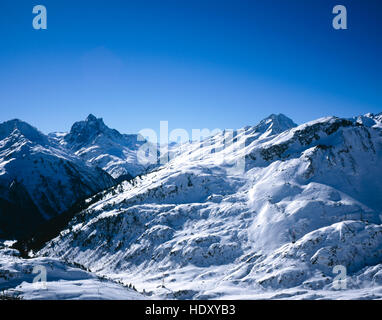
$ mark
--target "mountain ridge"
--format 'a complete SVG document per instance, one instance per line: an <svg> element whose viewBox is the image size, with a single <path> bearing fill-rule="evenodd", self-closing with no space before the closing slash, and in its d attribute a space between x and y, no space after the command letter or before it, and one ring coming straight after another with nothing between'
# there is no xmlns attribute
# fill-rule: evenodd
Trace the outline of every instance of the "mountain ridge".
<svg viewBox="0 0 382 320"><path fill-rule="evenodd" d="M334 265L343 265L348 271L350 288L360 295L370 282L379 288L382 257L381 202L378 195L382 194L381 172L378 168L382 167L382 136L379 126L364 125L355 119L327 117L289 128L281 133L263 135L269 128L257 132L251 126L232 137L224 133L211 137L209 144L191 143L177 156L158 169L132 181L120 183L116 191L108 193L73 218L68 228L39 251L37 255L59 257L84 265L92 271L121 281L134 282L138 289L157 294L159 298L211 299L225 297L259 297L272 290L275 297L286 290L293 296L299 294L305 298L329 296L335 275L332 271ZM235 168L238 159L245 159L245 166ZM165 283L166 289L158 289L161 283ZM227 148L220 145L228 141Z"/></svg>

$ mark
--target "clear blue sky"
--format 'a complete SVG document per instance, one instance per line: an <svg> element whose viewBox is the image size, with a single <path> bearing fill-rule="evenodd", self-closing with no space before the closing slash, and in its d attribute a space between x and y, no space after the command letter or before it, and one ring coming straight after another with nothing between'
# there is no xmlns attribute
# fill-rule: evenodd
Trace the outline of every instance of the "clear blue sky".
<svg viewBox="0 0 382 320"><path fill-rule="evenodd" d="M0 122L16 117L26 121L45 132L69 130L73 122L84 118L90 113L103 118L108 125L126 133L149 127L158 130L160 120L169 120L170 128L237 128L254 124L271 113L284 113L298 123L328 115L349 116L382 110L382 36L382 0L228 0L167 0L105 1L39 0L29 1L0 0ZM337 4L347 5L349 30L336 31L332 27L332 8ZM32 7L37 4L45 5L48 12L48 30L35 31L32 27Z"/></svg>

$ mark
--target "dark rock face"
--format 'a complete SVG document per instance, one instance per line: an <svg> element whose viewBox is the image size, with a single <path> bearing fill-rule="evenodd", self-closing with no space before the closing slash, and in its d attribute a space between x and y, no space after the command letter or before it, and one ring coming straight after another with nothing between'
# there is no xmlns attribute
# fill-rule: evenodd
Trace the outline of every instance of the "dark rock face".
<svg viewBox="0 0 382 320"><path fill-rule="evenodd" d="M69 134L65 136L65 141L71 144L75 148L79 148L84 145L92 143L96 137L102 134L106 135L110 138L118 139L122 139L124 137L117 130L108 128L104 123L102 118L96 118L94 115L90 114L85 121L81 121L74 123Z"/></svg>

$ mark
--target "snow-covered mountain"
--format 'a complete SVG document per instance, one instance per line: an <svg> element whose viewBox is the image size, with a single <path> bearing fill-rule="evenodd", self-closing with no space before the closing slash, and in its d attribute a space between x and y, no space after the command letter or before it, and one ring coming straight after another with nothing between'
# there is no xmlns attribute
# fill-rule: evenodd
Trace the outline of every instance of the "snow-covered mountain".
<svg viewBox="0 0 382 320"><path fill-rule="evenodd" d="M115 181L112 177L102 170L88 165L78 157L69 153L63 148L35 128L24 122L16 119L9 121L0 124L0 238L6 235L11 237L23 235L45 221L67 210L77 201L114 185Z"/></svg>
<svg viewBox="0 0 382 320"><path fill-rule="evenodd" d="M147 142L142 136L135 134L122 134L115 129L111 129L105 125L102 118L97 118L91 114L85 120L74 123L69 133L54 133L50 134L59 144L83 159L89 164L93 166L98 166L110 174L113 178L121 180L125 178L129 179L143 173L147 170L148 166L140 163L137 156L138 149Z"/></svg>
<svg viewBox="0 0 382 320"><path fill-rule="evenodd" d="M76 215L66 229L39 251L38 255L60 258L82 265L98 274L127 283L133 282L139 290L145 290L161 298L309 298L382 298L382 144L381 115L369 115L348 119L328 117L297 126L284 115L272 115L258 125L233 132L223 132L203 141L185 144L171 161L154 171L128 182L123 182L111 191L103 193L101 200L89 201L89 207ZM335 266L345 266L347 274L347 290L335 290Z"/></svg>

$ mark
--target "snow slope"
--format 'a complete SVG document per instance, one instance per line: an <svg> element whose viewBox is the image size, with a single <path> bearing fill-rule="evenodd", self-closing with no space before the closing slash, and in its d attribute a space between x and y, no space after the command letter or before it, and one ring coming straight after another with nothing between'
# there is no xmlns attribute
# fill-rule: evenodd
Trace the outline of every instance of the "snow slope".
<svg viewBox="0 0 382 320"><path fill-rule="evenodd" d="M147 142L143 137L135 134L122 134L117 131L106 126L101 118L97 118L91 114L85 120L74 123L69 133L53 133L50 136L57 140L59 144L83 159L90 165L99 167L103 169L115 178L131 178L143 173L147 170L147 165L142 164L138 161L137 152L140 147Z"/></svg>
<svg viewBox="0 0 382 320"><path fill-rule="evenodd" d="M95 300L102 299L135 300L148 299L149 297L143 295L132 289L106 279L98 277L82 269L64 263L56 259L47 258L21 259L17 251L0 244L0 297L5 296L28 300L33 299L45 300L60 299L58 300L89 299ZM34 279L46 271L46 282L33 282Z"/></svg>
<svg viewBox="0 0 382 320"><path fill-rule="evenodd" d="M327 117L298 126L283 115L272 115L258 125L233 132L223 132L201 142L184 144L169 163L146 175L121 184L116 191L106 193L103 198L76 215L67 228L40 251L38 255L63 258L80 264L101 275L107 275L126 283L133 282L138 288L166 298L190 299L195 298L310 298L382 298L382 240L382 136L377 116L365 116L367 124L360 118L346 119ZM332 270L337 264L346 268L348 290L335 290L333 285L336 275Z"/></svg>
<svg viewBox="0 0 382 320"><path fill-rule="evenodd" d="M114 179L101 169L88 166L78 157L69 153L49 138L30 125L20 120L12 120L0 124L0 237L6 235L10 237L23 235L45 220L65 211L77 201L115 184Z"/></svg>

